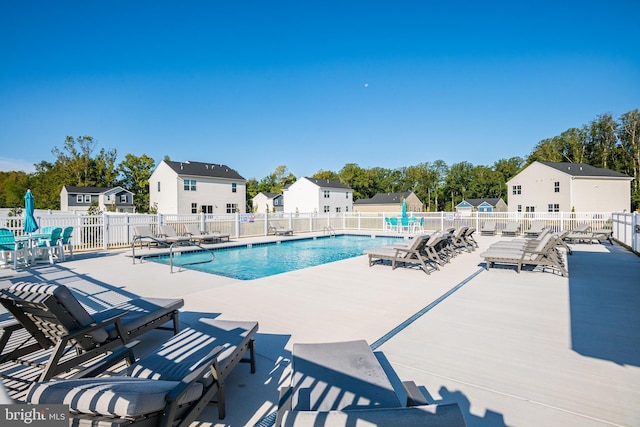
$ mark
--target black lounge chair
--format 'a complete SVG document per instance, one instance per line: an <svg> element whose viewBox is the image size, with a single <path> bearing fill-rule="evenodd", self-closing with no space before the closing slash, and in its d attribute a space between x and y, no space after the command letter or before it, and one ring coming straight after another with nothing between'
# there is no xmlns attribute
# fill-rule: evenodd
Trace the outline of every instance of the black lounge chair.
<svg viewBox="0 0 640 427"><path fill-rule="evenodd" d="M196 419L207 405L213 401L217 402L219 418L225 418L224 383L226 378L239 362L249 362L251 374L255 372L254 337L258 329L258 322L220 320L201 318L197 323L185 329L154 351L135 362L121 375L90 378L79 378L34 383L27 393L26 402L33 404L70 404L71 425L111 426L115 425L150 426L188 426ZM97 368L93 368L79 375L95 375ZM111 361L105 361L104 366L108 368ZM249 359L244 358L249 351Z"/></svg>
<svg viewBox="0 0 640 427"><path fill-rule="evenodd" d="M179 310L184 304L183 299L140 298L129 301L90 315L67 287L63 285L35 283L18 283L0 291L0 302L13 316L17 322L12 325L5 325L0 343L0 363L10 362L42 368L40 380L48 380L54 376L77 367L83 363L105 354L111 353L142 334L156 328L165 328L165 323L172 322L173 333L178 333L178 322ZM31 339L7 351L4 346L12 340L10 336L24 330L28 331ZM52 349L43 361L36 362L28 356L37 351Z"/></svg>
<svg viewBox="0 0 640 427"><path fill-rule="evenodd" d="M461 409L457 404L429 405L413 381L406 381L402 383L407 396L407 402L401 402L387 374L365 340L344 342L315 344L294 344L293 348L291 386L280 389L280 399L275 426L300 427L332 426L336 425L345 426L360 425L359 421L366 425L395 426L403 427L412 426L440 426L459 427L466 425Z"/></svg>

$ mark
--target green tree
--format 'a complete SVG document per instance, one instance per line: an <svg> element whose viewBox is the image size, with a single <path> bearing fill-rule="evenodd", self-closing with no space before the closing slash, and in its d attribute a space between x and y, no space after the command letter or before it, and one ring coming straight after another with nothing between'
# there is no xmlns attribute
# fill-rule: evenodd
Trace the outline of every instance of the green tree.
<svg viewBox="0 0 640 427"><path fill-rule="evenodd" d="M155 168L155 164L154 160L145 154L138 156L127 154L124 160L119 164L118 169L122 177L121 185L134 194L134 203L137 212L146 213L150 211L149 190L149 179Z"/></svg>

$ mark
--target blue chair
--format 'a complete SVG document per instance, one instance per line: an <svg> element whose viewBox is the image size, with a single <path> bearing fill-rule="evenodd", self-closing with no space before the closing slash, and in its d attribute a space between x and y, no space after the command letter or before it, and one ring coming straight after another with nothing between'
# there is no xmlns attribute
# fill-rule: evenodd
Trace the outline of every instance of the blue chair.
<svg viewBox="0 0 640 427"><path fill-rule="evenodd" d="M73 260L73 246L71 242L74 226L70 226L65 228L64 227L60 240L59 238L60 254L63 261L65 260L65 256L64 251L67 247Z"/></svg>
<svg viewBox="0 0 640 427"><path fill-rule="evenodd" d="M391 223L390 229L393 230L399 231L398 218L394 217L388 219L390 219L390 225Z"/></svg>
<svg viewBox="0 0 640 427"><path fill-rule="evenodd" d="M60 255L60 246L58 242L61 237L62 232L62 228L58 227L54 227L51 231L51 233L48 238L44 238L39 240L37 245L34 251L40 252L40 256L43 256L45 253L48 254L49 262L52 265L56 259L60 260L62 258Z"/></svg>
<svg viewBox="0 0 640 427"><path fill-rule="evenodd" d="M11 230L4 228L0 228L0 259L4 265L9 265L9 259L7 255L10 255L13 262L13 268L17 269L19 260L22 264L27 264L27 255L25 246L23 242L16 242L14 234Z"/></svg>

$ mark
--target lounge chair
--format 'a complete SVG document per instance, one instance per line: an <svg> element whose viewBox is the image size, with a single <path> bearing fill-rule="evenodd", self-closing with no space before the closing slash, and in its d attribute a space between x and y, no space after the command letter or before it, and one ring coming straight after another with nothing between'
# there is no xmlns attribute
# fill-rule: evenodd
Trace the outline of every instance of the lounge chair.
<svg viewBox="0 0 640 427"><path fill-rule="evenodd" d="M595 238L594 232L592 232L590 224L580 224L568 233L566 240L572 243L577 243L582 242L591 244Z"/></svg>
<svg viewBox="0 0 640 427"><path fill-rule="evenodd" d="M291 385L280 390L280 398L275 426L299 427L304 426L357 426L362 422L367 425L420 426L465 426L463 415L457 404L437 405L427 405L424 396L416 396L417 388L413 382L408 381L401 383L409 397L406 402L401 402L392 385L391 380L365 340L316 344L294 344L292 355L292 376Z"/></svg>
<svg viewBox="0 0 640 427"><path fill-rule="evenodd" d="M63 285L24 282L13 284L8 288L0 290L0 302L13 316L23 329L29 333L33 339L7 353L0 347L0 363L10 361L20 364L27 363L23 357L40 350L53 349L45 362L37 364L42 370L39 380L46 380L60 373L68 371L91 359L111 352L121 347L131 340L153 329L164 328L164 324L172 322L172 331L177 334L179 310L184 304L183 299L137 298L90 315L67 287ZM9 342L10 336L3 336L1 342ZM17 330L5 330L5 334L12 334Z"/></svg>
<svg viewBox="0 0 640 427"><path fill-rule="evenodd" d="M389 260L392 264L392 269L395 269L399 263L408 264L417 264L421 265L424 272L430 274L427 264L430 260L424 256L423 251L428 240L428 236L417 236L411 240L411 244L406 247L383 247L365 250L364 254L368 255L369 263L370 268L376 261L382 261Z"/></svg>
<svg viewBox="0 0 640 427"><path fill-rule="evenodd" d="M35 383L28 391L26 401L32 404L70 404L72 424L102 425L101 421L108 425L189 426L214 398L217 405L219 418L225 418L225 380L239 362L249 362L251 374L255 372L254 337L258 329L258 322L235 321L201 318L196 324L185 329L152 352L128 367L122 375L91 378L70 379ZM93 376L99 368L86 371ZM249 359L244 358L248 351Z"/></svg>
<svg viewBox="0 0 640 427"><path fill-rule="evenodd" d="M145 245L150 249L151 245L158 246L163 245L167 243L166 239L155 235L150 226L146 225L134 225L133 228L133 232L132 245L139 244L140 248Z"/></svg>
<svg viewBox="0 0 640 427"><path fill-rule="evenodd" d="M492 221L487 221L482 225L481 230L481 235L485 236L495 236L497 232L497 226L496 222Z"/></svg>
<svg viewBox="0 0 640 427"><path fill-rule="evenodd" d="M463 235L463 239L466 243L468 248L470 248L472 251L479 247L479 246L473 235L476 231L477 230L473 227L469 227L464 233Z"/></svg>
<svg viewBox="0 0 640 427"><path fill-rule="evenodd" d="M286 228L276 221L269 221L268 229L268 233L270 234L279 235L292 235L294 230L289 228Z"/></svg>
<svg viewBox="0 0 640 427"><path fill-rule="evenodd" d="M186 233L192 241L201 243L208 242L220 241L225 240L229 241L230 235L228 234L223 234L218 232L206 233L202 233L199 229L198 224L185 224Z"/></svg>
<svg viewBox="0 0 640 427"><path fill-rule="evenodd" d="M535 237L539 235L543 230L546 226L546 222L541 220L537 220L539 221L533 221L529 229L524 232L526 233L524 233L526 237Z"/></svg>
<svg viewBox="0 0 640 427"><path fill-rule="evenodd" d="M167 243L172 244L174 243L181 244L189 242L191 240L189 236L182 236L178 235L174 227L170 225L164 224L165 225L160 225L159 230L159 235L165 239Z"/></svg>
<svg viewBox="0 0 640 427"><path fill-rule="evenodd" d="M471 252L472 250L465 238L465 235L470 227L465 226L461 226L454 230L451 234L451 243L455 251L467 250L467 252Z"/></svg>
<svg viewBox="0 0 640 427"><path fill-rule="evenodd" d="M26 242L16 242L14 234L11 230L4 228L0 228L0 260L5 267L13 263L13 269L17 269L19 265L27 265L29 257Z"/></svg>
<svg viewBox="0 0 640 427"><path fill-rule="evenodd" d="M501 233L503 237L504 236L510 236L514 237L519 235L520 233L520 224L517 222L508 222L505 226Z"/></svg>
<svg viewBox="0 0 640 427"><path fill-rule="evenodd" d="M487 270L495 264L507 264L516 265L519 274L523 266L530 265L556 268L564 277L568 276L568 273L560 255L557 250L558 244L557 237L551 234L547 234L534 248L526 247L521 249L505 248L491 248L479 255L484 259Z"/></svg>

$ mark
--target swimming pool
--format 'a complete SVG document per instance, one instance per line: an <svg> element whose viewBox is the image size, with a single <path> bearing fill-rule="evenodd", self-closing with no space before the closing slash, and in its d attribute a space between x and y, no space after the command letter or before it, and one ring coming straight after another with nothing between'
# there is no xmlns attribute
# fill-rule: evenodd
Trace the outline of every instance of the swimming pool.
<svg viewBox="0 0 640 427"><path fill-rule="evenodd" d="M269 243L265 243L214 250L215 258L213 262L204 262L200 264L185 265L191 263L210 259L210 255L205 252L191 252L179 254L174 254L173 265L186 268L243 280L250 280L314 266L362 255L364 250L398 242L398 238L344 235L339 235L334 237L322 237ZM146 259L152 261L169 265L169 256L147 257Z"/></svg>

